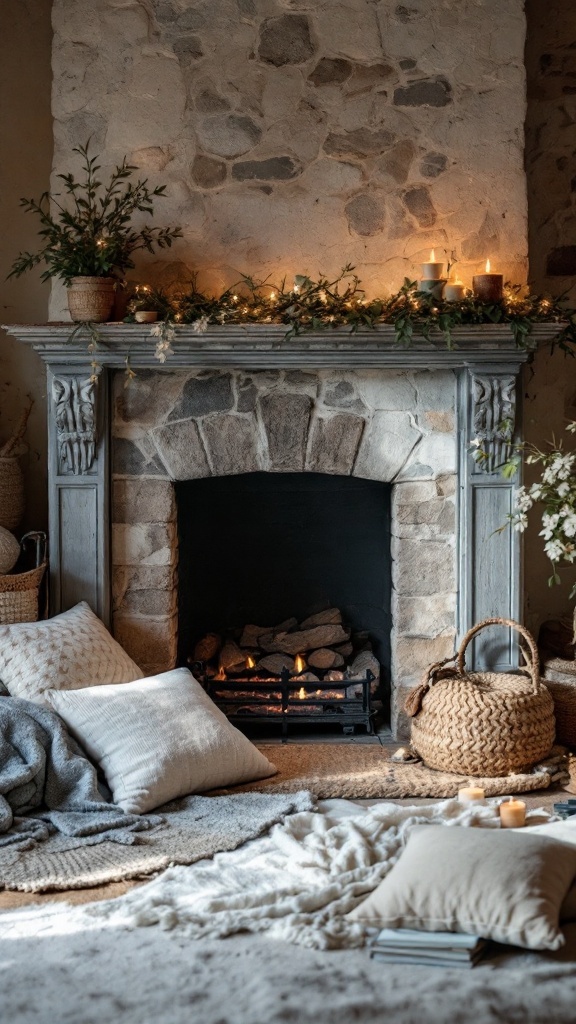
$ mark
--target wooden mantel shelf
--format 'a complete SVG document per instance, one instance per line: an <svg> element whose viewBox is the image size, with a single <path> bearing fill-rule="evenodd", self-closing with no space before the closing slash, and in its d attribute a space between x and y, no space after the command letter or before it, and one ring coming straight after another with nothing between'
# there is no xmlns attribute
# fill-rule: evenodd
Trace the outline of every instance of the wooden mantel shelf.
<svg viewBox="0 0 576 1024"><path fill-rule="evenodd" d="M455 369L482 365L487 366L517 368L528 359L529 353L517 347L508 325L482 325L457 328L452 334L454 349L448 349L440 332L432 342L416 336L410 348L396 346L393 326L385 325L353 334L346 328L306 333L286 340L287 329L280 325L228 325L211 328L199 335L191 326L177 326L172 355L167 358L164 368L232 366L253 369L288 368L292 367ZM36 350L45 362L54 365L87 366L89 334L81 331L70 341L74 325L67 323L32 325L5 325L7 333ZM150 333L150 325L109 323L98 326L99 341L96 357L100 365L113 369L123 367L127 358L135 368L161 368L154 355L155 339ZM556 324L535 324L530 338L539 344L551 340L558 331Z"/></svg>

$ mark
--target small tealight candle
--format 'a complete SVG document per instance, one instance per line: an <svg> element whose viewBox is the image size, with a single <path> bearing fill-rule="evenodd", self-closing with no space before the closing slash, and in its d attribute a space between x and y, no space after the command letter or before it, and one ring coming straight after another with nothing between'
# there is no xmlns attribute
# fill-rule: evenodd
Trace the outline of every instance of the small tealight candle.
<svg viewBox="0 0 576 1024"><path fill-rule="evenodd" d="M442 279L444 267L444 264L435 260L435 252L433 249L430 254L430 261L422 264L422 277L424 281L438 281Z"/></svg>
<svg viewBox="0 0 576 1024"><path fill-rule="evenodd" d="M443 296L446 301L461 301L465 296L465 287L464 283L458 280L449 280L444 287L444 294Z"/></svg>
<svg viewBox="0 0 576 1024"><path fill-rule="evenodd" d="M485 798L485 791L480 787L469 786L471 787L460 788L458 792L458 801L462 804L484 803Z"/></svg>
<svg viewBox="0 0 576 1024"><path fill-rule="evenodd" d="M502 300L503 294L503 275L492 273L489 258L486 262L486 269L485 274L475 275L472 282L474 295L484 302L497 302Z"/></svg>
<svg viewBox="0 0 576 1024"><path fill-rule="evenodd" d="M502 828L517 828L525 825L526 817L526 802L510 797L508 800L502 802L499 806L500 819Z"/></svg>

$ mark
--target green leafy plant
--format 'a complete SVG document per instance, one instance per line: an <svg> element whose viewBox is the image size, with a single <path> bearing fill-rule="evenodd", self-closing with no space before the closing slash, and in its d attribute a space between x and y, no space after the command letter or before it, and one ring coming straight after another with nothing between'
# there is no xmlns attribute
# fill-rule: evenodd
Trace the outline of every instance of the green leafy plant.
<svg viewBox="0 0 576 1024"><path fill-rule="evenodd" d="M134 319L134 313L141 311L153 311L157 313L161 319L169 319L172 313L172 304L170 299L166 292L161 288L154 288L147 285L141 285L136 285L127 305L127 315L124 320L131 323Z"/></svg>
<svg viewBox="0 0 576 1024"><path fill-rule="evenodd" d="M130 180L137 168L127 163L126 158L113 171L107 183L100 181L98 157L89 155L89 139L86 145L73 148L82 158L83 177L77 180L72 173L57 175L63 184L63 193L44 192L39 201L22 198L21 205L39 218L41 245L35 253L23 252L14 261L9 276L18 277L43 262L46 266L41 279L59 277L67 286L75 276L107 277L119 275L135 266L132 256L138 250L145 250L151 253L171 246L174 239L181 237L180 228L142 226L139 230L131 224L136 213L153 214L153 200L164 196L166 186L149 187L146 179Z"/></svg>

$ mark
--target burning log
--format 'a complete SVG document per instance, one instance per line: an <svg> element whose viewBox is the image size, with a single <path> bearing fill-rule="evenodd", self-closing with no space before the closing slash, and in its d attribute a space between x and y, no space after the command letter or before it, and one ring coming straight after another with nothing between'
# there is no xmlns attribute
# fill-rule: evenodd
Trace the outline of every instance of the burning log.
<svg viewBox="0 0 576 1024"><path fill-rule="evenodd" d="M278 653L276 654L270 654L258 661L256 667L258 671L263 670L275 674L280 675L283 669L287 667L290 672L294 672L294 660L291 656L284 654Z"/></svg>
<svg viewBox="0 0 576 1024"><path fill-rule="evenodd" d="M345 663L341 654L334 650L324 647L311 652L308 657L308 664L314 668L323 669L328 669L337 668Z"/></svg>
<svg viewBox="0 0 576 1024"><path fill-rule="evenodd" d="M219 653L222 643L222 637L214 633L209 633L196 644L194 650L194 661L205 662L211 661Z"/></svg>
<svg viewBox="0 0 576 1024"><path fill-rule="evenodd" d="M300 652L328 646L349 640L349 633L339 624L319 626L294 633L280 633L276 636L269 634L260 637L259 644L264 650L271 653L280 652L295 655Z"/></svg>
<svg viewBox="0 0 576 1024"><path fill-rule="evenodd" d="M317 626L332 624L342 624L342 612L337 608L331 608L312 615L305 619L300 625L300 629L303 630Z"/></svg>
<svg viewBox="0 0 576 1024"><path fill-rule="evenodd" d="M244 670L246 662L246 653L239 648L238 645L231 641L227 641L220 652L219 659L219 668L225 672L232 672Z"/></svg>

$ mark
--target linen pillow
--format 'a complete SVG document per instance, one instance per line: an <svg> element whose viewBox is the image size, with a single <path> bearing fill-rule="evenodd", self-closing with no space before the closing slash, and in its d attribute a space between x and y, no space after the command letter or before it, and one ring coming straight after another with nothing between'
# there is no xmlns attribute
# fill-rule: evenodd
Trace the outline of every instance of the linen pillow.
<svg viewBox="0 0 576 1024"><path fill-rule="evenodd" d="M70 689L114 683L122 683L142 678L144 674L111 635L86 602L81 602L71 609L48 620L0 626L0 678L13 696L44 704L44 691L50 689Z"/></svg>
<svg viewBox="0 0 576 1024"><path fill-rule="evenodd" d="M558 926L560 907L576 873L576 848L549 838L483 829L424 825L410 830L407 844L398 861L373 893L349 915L353 919L378 927L403 928L431 931L465 932L532 949L557 949L565 943Z"/></svg>
<svg viewBox="0 0 576 1024"><path fill-rule="evenodd" d="M127 812L140 814L180 796L267 777L276 773L276 769L239 730L232 726L187 669L181 668L127 684L92 687L75 691L50 691L46 695L51 707L58 713L92 759L96 760L104 772L115 803Z"/></svg>

